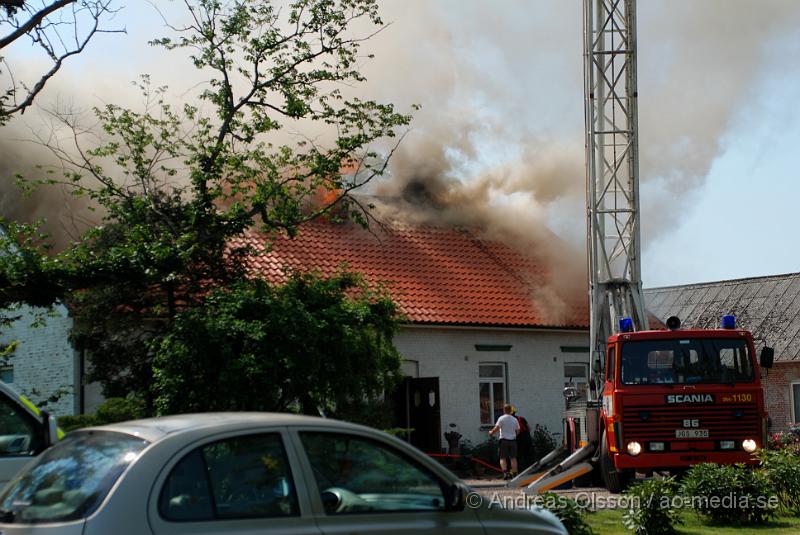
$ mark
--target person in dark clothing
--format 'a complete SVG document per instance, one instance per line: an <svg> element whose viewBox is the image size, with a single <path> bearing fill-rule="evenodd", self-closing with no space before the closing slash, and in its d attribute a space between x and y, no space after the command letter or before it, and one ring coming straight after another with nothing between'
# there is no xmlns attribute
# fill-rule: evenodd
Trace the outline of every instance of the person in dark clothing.
<svg viewBox="0 0 800 535"><path fill-rule="evenodd" d="M517 419L519 426L519 431L517 435L518 458L520 467L523 469L528 467L534 462L533 455L533 444L530 425L524 417L518 415L516 407L512 407L512 415Z"/></svg>

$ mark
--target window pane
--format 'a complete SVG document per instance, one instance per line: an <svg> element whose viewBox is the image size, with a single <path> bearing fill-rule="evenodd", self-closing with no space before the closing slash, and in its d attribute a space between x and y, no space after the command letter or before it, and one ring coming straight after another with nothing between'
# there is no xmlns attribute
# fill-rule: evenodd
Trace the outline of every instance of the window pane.
<svg viewBox="0 0 800 535"><path fill-rule="evenodd" d="M14 369L12 365L9 365L0 367L0 381L4 382L8 384L13 384L14 380Z"/></svg>
<svg viewBox="0 0 800 535"><path fill-rule="evenodd" d="M793 417L793 421L796 422L800 421L800 383L792 384L793 392L794 408Z"/></svg>
<svg viewBox="0 0 800 535"><path fill-rule="evenodd" d="M489 424L493 423L492 417L493 413L492 412L490 392L490 383L483 382L479 384L480 414L480 420L481 424Z"/></svg>
<svg viewBox="0 0 800 535"><path fill-rule="evenodd" d="M212 489L217 518L277 517L298 515L299 511L295 492L287 459L280 436L275 434L267 434L232 438L205 446L202 451Z"/></svg>
<svg viewBox="0 0 800 535"><path fill-rule="evenodd" d="M669 351L652 351L648 353L648 368L653 369L672 369L674 358L673 352L668 350Z"/></svg>
<svg viewBox="0 0 800 535"><path fill-rule="evenodd" d="M96 431L77 431L70 434L46 451L32 464L23 469L18 479L5 489L0 499L0 509L9 512L16 520L33 523L75 520L87 517L100 505L121 474L146 446L148 442L140 438L120 433Z"/></svg>
<svg viewBox="0 0 800 535"><path fill-rule="evenodd" d="M489 365L479 365L479 377L484 378L504 378L504 364L491 364Z"/></svg>
<svg viewBox="0 0 800 535"><path fill-rule="evenodd" d="M608 362L606 370L606 380L613 381L614 377L615 359L615 348L611 347L608 352Z"/></svg>
<svg viewBox="0 0 800 535"><path fill-rule="evenodd" d="M707 383L753 382L754 378L754 370L750 353L744 339L704 339L633 341L624 343L622 347L621 375L624 384L680 383L688 384Z"/></svg>
<svg viewBox="0 0 800 535"><path fill-rule="evenodd" d="M159 509L163 517L168 520L181 521L188 521L211 520L214 516L205 465L199 449L189 454L174 467L162 489L159 501Z"/></svg>
<svg viewBox="0 0 800 535"><path fill-rule="evenodd" d="M30 455L38 448L39 442L32 419L23 409L4 396L0 396L0 456L11 456Z"/></svg>
<svg viewBox="0 0 800 535"><path fill-rule="evenodd" d="M301 432L301 439L313 471L320 494L327 514L366 513L371 512L437 510L444 510L444 499L440 483L435 477L390 447L364 438L345 434Z"/></svg>
<svg viewBox="0 0 800 535"><path fill-rule="evenodd" d="M493 408L494 412L493 419L496 422L499 417L503 414L503 406L505 402L504 385L501 383L492 383L493 391L493 401L494 399Z"/></svg>
<svg viewBox="0 0 800 535"><path fill-rule="evenodd" d="M587 377L588 371L588 365L583 363L564 363L564 376L567 378L583 378Z"/></svg>

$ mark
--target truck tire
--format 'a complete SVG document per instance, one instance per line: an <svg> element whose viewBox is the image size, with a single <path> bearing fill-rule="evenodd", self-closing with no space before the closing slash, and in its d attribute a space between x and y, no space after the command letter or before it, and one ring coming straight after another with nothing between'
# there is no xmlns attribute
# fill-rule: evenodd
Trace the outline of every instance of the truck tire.
<svg viewBox="0 0 800 535"><path fill-rule="evenodd" d="M605 430L601 439L601 449L599 462L601 475L606 488L610 493L619 493L624 490L628 483L630 478L629 472L625 471L617 471L614 465L608 448Z"/></svg>

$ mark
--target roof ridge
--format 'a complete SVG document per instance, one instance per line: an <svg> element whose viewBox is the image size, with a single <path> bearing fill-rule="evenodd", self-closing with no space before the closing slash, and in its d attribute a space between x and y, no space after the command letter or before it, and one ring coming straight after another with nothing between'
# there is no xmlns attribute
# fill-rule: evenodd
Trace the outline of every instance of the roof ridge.
<svg viewBox="0 0 800 535"><path fill-rule="evenodd" d="M747 277L732 279L725 279L714 281L708 281L693 283L672 285L648 288L644 288L644 292L660 290L665 290L681 288L687 288L718 285L725 283L738 283L748 281L764 281L770 279L789 278L800 277L800 272L791 272L782 274L758 276L754 277Z"/></svg>

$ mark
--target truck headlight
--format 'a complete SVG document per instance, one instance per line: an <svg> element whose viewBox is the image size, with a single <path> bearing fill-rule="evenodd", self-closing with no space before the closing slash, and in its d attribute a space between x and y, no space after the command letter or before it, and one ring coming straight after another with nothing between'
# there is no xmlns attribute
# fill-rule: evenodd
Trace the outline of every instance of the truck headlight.
<svg viewBox="0 0 800 535"><path fill-rule="evenodd" d="M751 453L755 451L757 447L755 440L751 439L747 439L742 442L742 447L746 452Z"/></svg>
<svg viewBox="0 0 800 535"><path fill-rule="evenodd" d="M627 450L630 455L635 456L639 455L642 451L642 447L640 443L635 441L627 443Z"/></svg>

